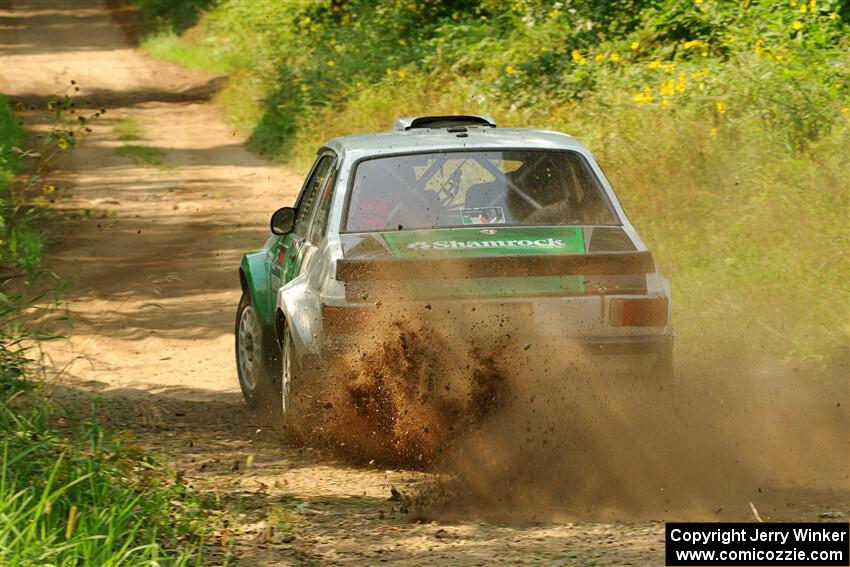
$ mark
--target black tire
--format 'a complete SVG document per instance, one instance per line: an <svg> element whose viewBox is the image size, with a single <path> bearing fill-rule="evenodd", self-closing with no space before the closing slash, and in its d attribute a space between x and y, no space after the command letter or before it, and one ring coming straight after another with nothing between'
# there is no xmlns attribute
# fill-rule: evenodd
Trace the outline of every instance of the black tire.
<svg viewBox="0 0 850 567"><path fill-rule="evenodd" d="M303 400L299 397L294 396L293 392L301 392L304 386L301 382L302 376L302 369L295 354L294 345L288 323L284 319L279 330L280 336L280 363L278 364L280 381L279 396L280 413L284 424L292 424L301 404L303 404Z"/></svg>
<svg viewBox="0 0 850 567"><path fill-rule="evenodd" d="M270 341L253 305L249 293L243 293L238 306L235 324L235 349L237 373L243 396L248 407L274 415L279 413L280 403L278 390L279 386L279 355L276 341Z"/></svg>

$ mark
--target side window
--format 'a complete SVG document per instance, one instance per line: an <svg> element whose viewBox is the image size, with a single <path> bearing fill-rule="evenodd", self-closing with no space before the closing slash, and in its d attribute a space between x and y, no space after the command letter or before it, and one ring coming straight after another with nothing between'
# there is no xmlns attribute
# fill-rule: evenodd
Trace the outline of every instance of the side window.
<svg viewBox="0 0 850 567"><path fill-rule="evenodd" d="M325 183L330 172L334 159L332 155L325 155L320 158L315 167L312 174L307 183L298 206L298 210L293 232L300 236L306 236L309 226L309 222L317 200L317 195L320 189L324 187Z"/></svg>
<svg viewBox="0 0 850 567"><path fill-rule="evenodd" d="M308 240L312 243L318 245L325 235L330 208L333 195L336 178L336 170L333 170L327 177L324 186L319 194L315 215L309 233Z"/></svg>

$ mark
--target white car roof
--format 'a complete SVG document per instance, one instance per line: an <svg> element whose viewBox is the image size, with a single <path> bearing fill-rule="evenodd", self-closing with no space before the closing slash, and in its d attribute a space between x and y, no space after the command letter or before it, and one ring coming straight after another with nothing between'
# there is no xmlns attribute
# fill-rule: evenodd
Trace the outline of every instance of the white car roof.
<svg viewBox="0 0 850 567"><path fill-rule="evenodd" d="M471 127L463 131L453 128L420 128L398 131L353 135L336 138L327 143L325 147L335 151L343 161L358 160L367 157L405 153L460 150L537 149L571 150L590 155L590 151L571 136L558 132L525 128L505 128Z"/></svg>

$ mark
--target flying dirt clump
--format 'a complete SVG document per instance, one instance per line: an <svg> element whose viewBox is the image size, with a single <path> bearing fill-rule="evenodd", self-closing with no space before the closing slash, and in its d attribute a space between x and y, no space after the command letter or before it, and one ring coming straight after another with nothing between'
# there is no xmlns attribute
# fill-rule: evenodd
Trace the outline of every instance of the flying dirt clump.
<svg viewBox="0 0 850 567"><path fill-rule="evenodd" d="M322 382L322 392L316 396L325 401L321 413L301 417L300 430L309 442L320 442L359 460L379 459L383 462L420 468L433 462L463 431L506 402L508 396L506 368L512 341L506 332L454 334L451 326L440 321L444 317L429 308L413 315L400 309L386 309L379 324L373 322L372 328L380 330L359 341L356 347L343 353Z"/></svg>

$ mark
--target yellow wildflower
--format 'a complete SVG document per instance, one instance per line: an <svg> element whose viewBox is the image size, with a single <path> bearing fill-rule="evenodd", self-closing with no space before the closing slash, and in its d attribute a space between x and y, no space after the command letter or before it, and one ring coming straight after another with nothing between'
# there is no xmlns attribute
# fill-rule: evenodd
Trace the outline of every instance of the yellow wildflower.
<svg viewBox="0 0 850 567"><path fill-rule="evenodd" d="M696 5L702 4L704 0L694 0Z"/></svg>
<svg viewBox="0 0 850 567"><path fill-rule="evenodd" d="M328 59L326 63L328 67L333 67L335 64L334 60L330 59Z"/></svg>
<svg viewBox="0 0 850 567"><path fill-rule="evenodd" d="M691 41L686 41L683 45L684 49L689 49L697 47L706 47L706 43L700 40L689 40Z"/></svg>
<svg viewBox="0 0 850 567"><path fill-rule="evenodd" d="M639 43L638 41L635 41L631 43L630 47L632 50L636 50L638 49L640 44Z"/></svg>
<svg viewBox="0 0 850 567"><path fill-rule="evenodd" d="M571 59L579 64L583 64L587 63L585 58L577 49L573 49L571 52Z"/></svg>
<svg viewBox="0 0 850 567"><path fill-rule="evenodd" d="M511 65L507 65L504 70L508 75L512 75L514 73L514 69Z"/></svg>
<svg viewBox="0 0 850 567"><path fill-rule="evenodd" d="M601 62L605 60L605 55L600 53L595 55L594 60L596 63Z"/></svg>
<svg viewBox="0 0 850 567"><path fill-rule="evenodd" d="M802 29L803 25L799 20L797 20L792 23L792 27L794 30L798 30Z"/></svg>
<svg viewBox="0 0 850 567"><path fill-rule="evenodd" d="M798 3L796 0L790 0L790 6L792 7L796 7Z"/></svg>
<svg viewBox="0 0 850 567"><path fill-rule="evenodd" d="M663 70L668 73L672 73L675 69L675 63L669 63L662 66Z"/></svg>
<svg viewBox="0 0 850 567"><path fill-rule="evenodd" d="M667 99L663 99L661 103L662 108L667 109L669 108L669 102Z"/></svg>
<svg viewBox="0 0 850 567"><path fill-rule="evenodd" d="M800 7L800 13L802 14L806 14L807 12L807 4L803 3Z"/></svg>
<svg viewBox="0 0 850 567"><path fill-rule="evenodd" d="M633 100L639 104L648 104L653 102L654 98L652 94L651 87L645 86L642 91L633 95Z"/></svg>
<svg viewBox="0 0 850 567"><path fill-rule="evenodd" d="M717 112L721 114L725 113L726 110L725 103L719 100L716 104L716 108Z"/></svg>
<svg viewBox="0 0 850 567"><path fill-rule="evenodd" d="M648 104L652 102L653 98L642 93L636 93L632 96L634 101L639 104Z"/></svg>
<svg viewBox="0 0 850 567"><path fill-rule="evenodd" d="M718 132L717 128L713 128L715 127L711 128L710 133L711 138L716 138Z"/></svg>
<svg viewBox="0 0 850 567"><path fill-rule="evenodd" d="M67 140L64 138L60 138L57 143L57 147L61 150L66 150L69 148L69 144Z"/></svg>
<svg viewBox="0 0 850 567"><path fill-rule="evenodd" d="M660 90L660 94L667 97L673 96L675 93L674 88L674 84L673 80L667 80L661 85Z"/></svg>
<svg viewBox="0 0 850 567"><path fill-rule="evenodd" d="M612 53L610 56L610 60L613 62L618 62L620 59L619 55L616 53Z"/></svg>
<svg viewBox="0 0 850 567"><path fill-rule="evenodd" d="M44 185L43 188L43 193L45 194L49 194L55 192L56 188L54 185Z"/></svg>
<svg viewBox="0 0 850 567"><path fill-rule="evenodd" d="M685 72L680 72L678 79L675 86L676 91L682 93L686 88L687 80L687 76Z"/></svg>
<svg viewBox="0 0 850 567"><path fill-rule="evenodd" d="M656 60L654 60L646 65L648 69L658 69L661 65L660 61Z"/></svg>
<svg viewBox="0 0 850 567"><path fill-rule="evenodd" d="M810 12L815 12L817 8L817 5L816 0L810 0L809 8Z"/></svg>
<svg viewBox="0 0 850 567"><path fill-rule="evenodd" d="M406 72L403 70L399 70L397 73L399 79L404 79L406 76Z"/></svg>

